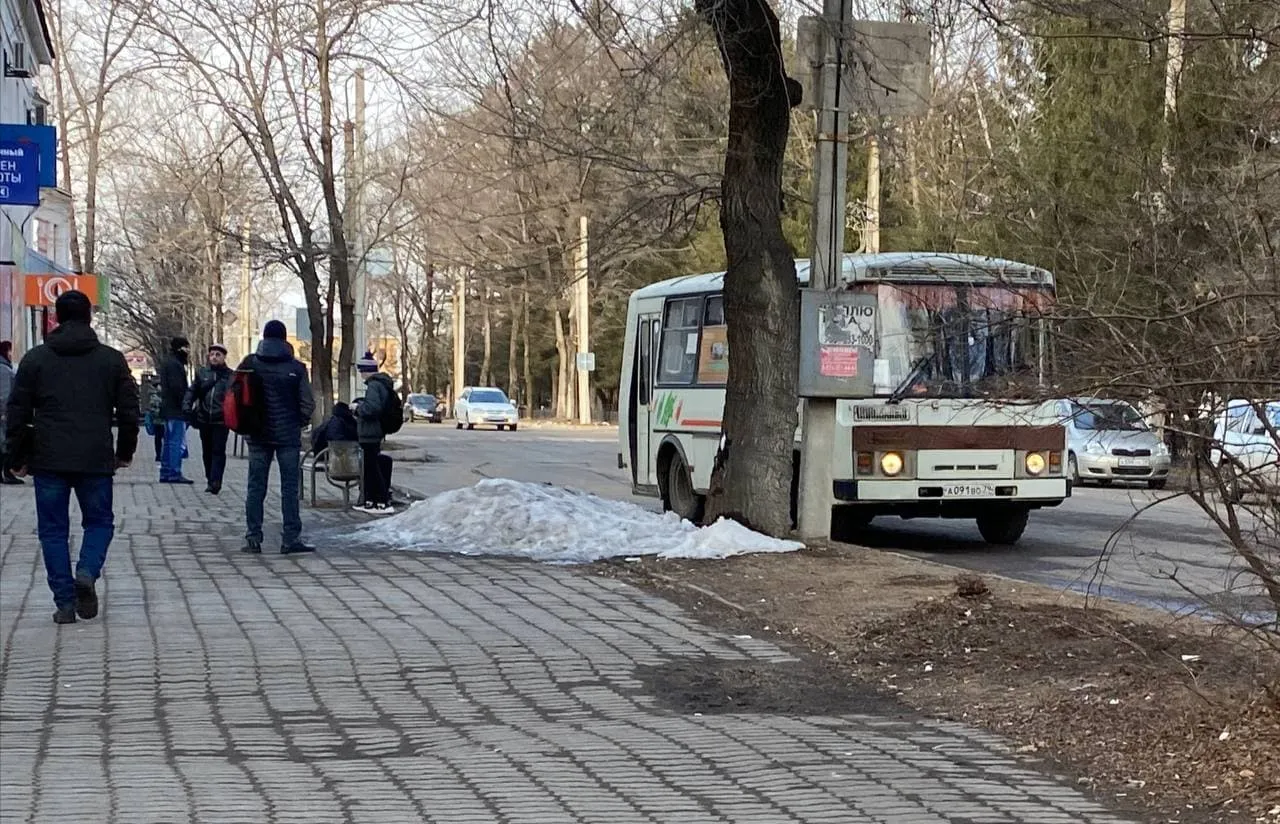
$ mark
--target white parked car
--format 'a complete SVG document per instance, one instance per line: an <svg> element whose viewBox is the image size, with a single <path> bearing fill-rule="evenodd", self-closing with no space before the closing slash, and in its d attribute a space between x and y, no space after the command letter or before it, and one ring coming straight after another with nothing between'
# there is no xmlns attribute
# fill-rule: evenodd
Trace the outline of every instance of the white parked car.
<svg viewBox="0 0 1280 824"><path fill-rule="evenodd" d="M1217 417L1210 460L1224 472L1227 496L1234 502L1240 502L1248 495L1270 493L1280 495L1280 441L1274 433L1280 432L1280 400L1263 403L1242 399L1231 399Z"/></svg>
<svg viewBox="0 0 1280 824"><path fill-rule="evenodd" d="M493 425L499 430L508 429L516 431L518 427L518 414L516 408L501 389L489 387L465 387L454 405L454 414L457 428L473 429L478 425Z"/></svg>

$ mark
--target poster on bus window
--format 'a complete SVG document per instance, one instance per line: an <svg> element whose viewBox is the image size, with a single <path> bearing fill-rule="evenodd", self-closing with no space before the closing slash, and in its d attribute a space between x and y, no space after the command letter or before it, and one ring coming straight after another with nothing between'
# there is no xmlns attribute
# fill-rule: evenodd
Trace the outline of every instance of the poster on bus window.
<svg viewBox="0 0 1280 824"><path fill-rule="evenodd" d="M723 384L727 383L728 367L727 325L703 327L697 381L702 384Z"/></svg>

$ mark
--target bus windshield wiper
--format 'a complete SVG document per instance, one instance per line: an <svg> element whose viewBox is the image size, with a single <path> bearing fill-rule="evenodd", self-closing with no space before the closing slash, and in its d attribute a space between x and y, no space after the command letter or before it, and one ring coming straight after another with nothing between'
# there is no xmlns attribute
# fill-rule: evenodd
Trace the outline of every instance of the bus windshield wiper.
<svg viewBox="0 0 1280 824"><path fill-rule="evenodd" d="M926 354L919 357L906 376L889 396L886 402L887 405L897 405L903 398L907 390L932 358L932 354Z"/></svg>

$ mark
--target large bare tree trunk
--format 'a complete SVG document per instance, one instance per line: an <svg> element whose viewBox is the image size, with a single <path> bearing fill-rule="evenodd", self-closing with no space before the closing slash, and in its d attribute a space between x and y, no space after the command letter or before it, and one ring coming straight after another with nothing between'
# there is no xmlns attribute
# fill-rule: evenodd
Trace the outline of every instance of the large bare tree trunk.
<svg viewBox="0 0 1280 824"><path fill-rule="evenodd" d="M569 407L568 372L568 348L561 309L558 303L554 308L554 324L557 358L557 365L554 373L555 383L555 406L554 413L557 418L567 418L572 416L572 411Z"/></svg>
<svg viewBox="0 0 1280 824"><path fill-rule="evenodd" d="M530 356L530 330L529 285L528 279L526 275L524 292L522 296L522 326L521 330L524 385L526 404L531 417L536 403Z"/></svg>
<svg viewBox="0 0 1280 824"><path fill-rule="evenodd" d="M695 0L696 9L713 27L730 87L729 129L722 189L721 220L728 264L724 292L730 356L723 424L726 446L714 465L706 518L729 517L776 537L791 531L790 495L797 414L797 387L799 355L798 292L793 254L781 230L782 165L790 124L790 109L801 101L800 86L784 72L778 20L766 0Z"/></svg>
<svg viewBox="0 0 1280 824"><path fill-rule="evenodd" d="M482 386L492 386L492 324L490 302L487 286L481 290L480 294L482 309L482 346L483 352L480 382Z"/></svg>
<svg viewBox="0 0 1280 824"><path fill-rule="evenodd" d="M518 380L518 342L520 330L518 300L513 292L509 297L510 325L508 347L507 393L511 398L513 403L519 404L522 398Z"/></svg>

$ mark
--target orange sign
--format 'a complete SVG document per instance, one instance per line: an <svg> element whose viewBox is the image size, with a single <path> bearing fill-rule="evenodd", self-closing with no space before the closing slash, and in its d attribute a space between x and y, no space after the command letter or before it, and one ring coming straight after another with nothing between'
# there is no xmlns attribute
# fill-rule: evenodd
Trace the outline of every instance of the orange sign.
<svg viewBox="0 0 1280 824"><path fill-rule="evenodd" d="M86 294L93 305L97 306L99 302L98 277L93 275L27 274L25 278L25 306L53 306L59 295L72 290L78 290Z"/></svg>

